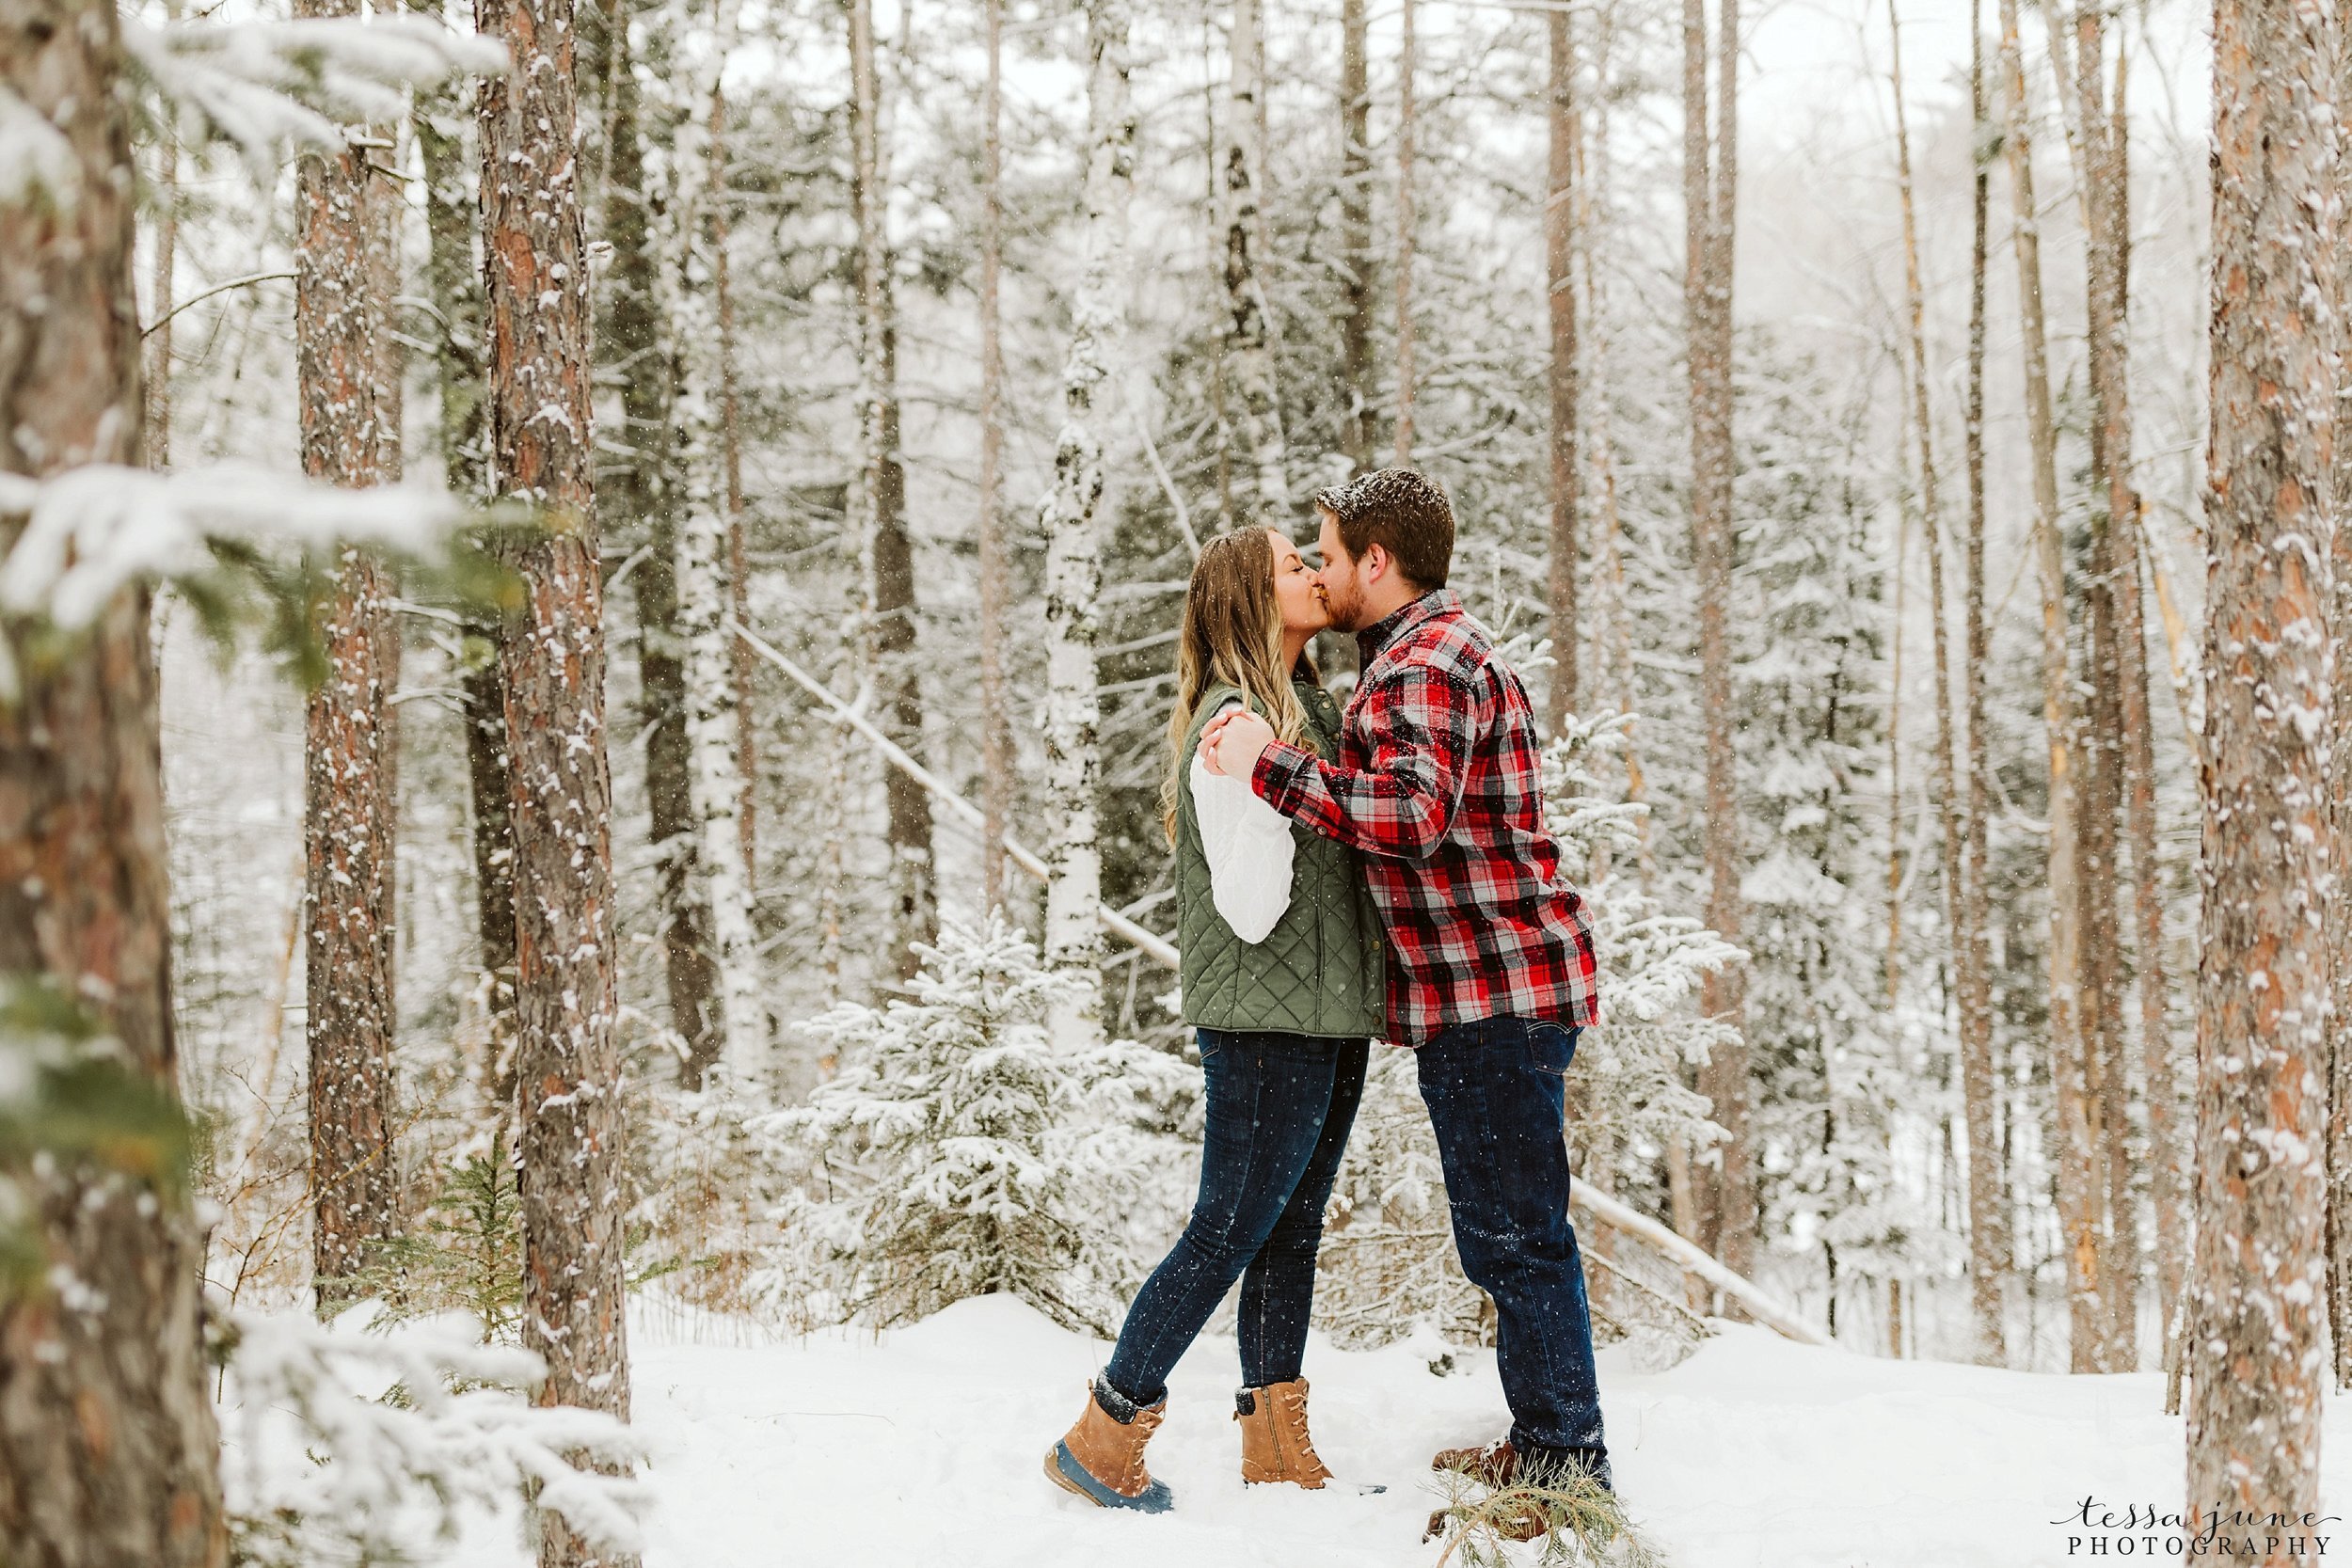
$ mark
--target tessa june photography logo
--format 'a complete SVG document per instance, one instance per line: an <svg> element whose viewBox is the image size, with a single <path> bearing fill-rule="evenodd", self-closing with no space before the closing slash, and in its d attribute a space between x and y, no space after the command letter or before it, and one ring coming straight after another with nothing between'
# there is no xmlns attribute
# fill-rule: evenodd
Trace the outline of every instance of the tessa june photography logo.
<svg viewBox="0 0 2352 1568"><path fill-rule="evenodd" d="M2330 1528L2340 1516L2263 1513L2217 1505L2196 1513L2162 1512L2152 1505L2133 1504L2116 1507L2091 1495L2051 1522L2067 1529L2067 1558L2175 1558L2239 1561L2326 1559L2334 1544Z"/></svg>

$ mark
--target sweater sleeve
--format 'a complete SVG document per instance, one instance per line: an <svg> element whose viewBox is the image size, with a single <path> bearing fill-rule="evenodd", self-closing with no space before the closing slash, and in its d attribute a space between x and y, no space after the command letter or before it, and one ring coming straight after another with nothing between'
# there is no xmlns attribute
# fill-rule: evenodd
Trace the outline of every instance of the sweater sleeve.
<svg viewBox="0 0 2352 1568"><path fill-rule="evenodd" d="M1289 907L1295 851L1289 821L1256 794L1247 780L1212 774L1196 754L1188 764L1187 780L1210 871L1212 900L1220 916L1243 942L1253 944L1263 941Z"/></svg>

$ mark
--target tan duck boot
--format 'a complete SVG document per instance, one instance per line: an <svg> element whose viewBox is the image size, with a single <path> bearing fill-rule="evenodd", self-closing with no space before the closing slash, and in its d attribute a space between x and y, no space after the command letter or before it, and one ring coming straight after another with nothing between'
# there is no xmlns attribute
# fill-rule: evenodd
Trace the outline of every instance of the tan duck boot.
<svg viewBox="0 0 2352 1568"><path fill-rule="evenodd" d="M1148 1474L1142 1451L1165 1417L1166 1398L1151 1407L1136 1407L1099 1382L1089 1386L1086 1405L1077 1422L1044 1456L1044 1473L1056 1484L1102 1507L1158 1513L1169 1510L1174 1502L1169 1488Z"/></svg>
<svg viewBox="0 0 2352 1568"><path fill-rule="evenodd" d="M1322 1490L1335 1479L1315 1451L1309 1430L1307 1413L1308 1380L1300 1378L1238 1392L1234 1418L1241 1426L1243 1445L1242 1472L1245 1484L1292 1483L1308 1490ZM1374 1495L1385 1489L1376 1485L1359 1485L1348 1489Z"/></svg>

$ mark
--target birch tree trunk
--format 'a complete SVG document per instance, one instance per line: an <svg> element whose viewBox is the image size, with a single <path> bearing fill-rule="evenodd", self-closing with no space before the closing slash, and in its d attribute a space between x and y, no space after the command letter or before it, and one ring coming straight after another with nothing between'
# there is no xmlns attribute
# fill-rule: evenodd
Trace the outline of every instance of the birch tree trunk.
<svg viewBox="0 0 2352 1568"><path fill-rule="evenodd" d="M1263 118L1264 63L1260 0L1234 0L1230 50L1228 103L1220 151L1225 204L1224 281L1227 306L1228 364L1238 403L1243 437L1248 445L1250 486L1244 504L1269 526L1281 520L1287 508L1286 453L1278 385L1270 341L1271 311L1260 270L1270 259L1261 193L1266 180L1267 157Z"/></svg>
<svg viewBox="0 0 2352 1568"><path fill-rule="evenodd" d="M2098 1241L2100 1197L2094 1182L2086 1048L2078 1011L2081 951L2076 785L2073 753L2074 706L2067 646L2067 606L2059 530L2056 455L2042 309L2039 238L2017 0L2000 0L2001 56L2007 109L2005 146L2014 210L2013 234L2019 272L2026 407L2035 508L2034 544L2042 578L2043 715L2049 761L2050 1029L2058 1128L2058 1202L2067 1260L2072 1367L2076 1371L2105 1370L2102 1352L2108 1321L2102 1294Z"/></svg>
<svg viewBox="0 0 2352 1568"><path fill-rule="evenodd" d="M849 10L852 80L853 193L859 236L860 370L863 480L856 493L868 575L869 646L883 721L894 741L916 754L923 750L913 557L904 519L904 472L899 451L899 409L896 383L897 326L884 224L886 214L885 167L881 141L881 91L870 0L850 0ZM913 945L936 934L930 799L921 784L899 769L889 768L885 780L894 928L890 937L894 972L901 981L913 978L920 963Z"/></svg>
<svg viewBox="0 0 2352 1568"><path fill-rule="evenodd" d="M984 838L982 848L983 905L991 911L1004 907L1006 891L1004 838L1012 824L1014 752L1008 685L1007 644L1011 594L1009 553L1003 525L1000 492L1004 434L1000 289L1003 238L1001 129L1003 0L984 0L987 56L982 157L982 225L979 299L981 343L980 438L977 528Z"/></svg>
<svg viewBox="0 0 2352 1568"><path fill-rule="evenodd" d="M1964 1109L1969 1120L1971 1192L1993 1175L1989 1040L1972 1040L1969 999L1982 984L1973 968L1976 952L1957 935L1965 928L1962 803L1956 784L1955 738L1947 629L1941 493L1934 449L1924 324L1925 304L1904 96L1899 19L1895 0L1887 1L1905 271L1908 335L1913 395L1911 413L1919 474L1923 540L1928 559L1935 689L1936 740L1934 789L1940 818L1942 879L1961 1018ZM1983 1255L1982 1225L1971 1206L1971 1271L1978 1361L1997 1366L2003 1358L1998 1267ZM1979 1142L1988 1150L1983 1164L1979 1164Z"/></svg>
<svg viewBox="0 0 2352 1568"><path fill-rule="evenodd" d="M512 72L487 82L480 94L491 481L496 492L536 507L546 531L513 550L526 602L501 645L510 764L517 948L518 1147L525 1272L524 1342L548 1365L536 1400L628 1415L629 1381L622 1265L622 1072L613 1034L615 999L601 585L593 489L589 295L579 198L571 0L476 0L479 29L510 50ZM557 1517L544 1518L538 1548L541 1568L634 1567L634 1559L594 1549Z"/></svg>
<svg viewBox="0 0 2352 1568"><path fill-rule="evenodd" d="M686 651L687 730L691 752L693 805L700 839L703 895L710 914L711 952L721 1026L715 1033L740 1069L754 1065L741 1054L766 1037L754 956L756 944L742 860L736 687L732 650L740 641L726 630L728 527L704 487L697 484L690 494L676 567L680 594L678 629ZM687 1086L701 1087L702 1074L696 1073Z"/></svg>
<svg viewBox="0 0 2352 1568"><path fill-rule="evenodd" d="M1356 474L1373 467L1370 408L1374 391L1372 325L1373 261L1370 133L1369 32L1365 0L1342 0L1340 236L1343 271L1341 331L1344 413L1342 427L1343 448Z"/></svg>
<svg viewBox="0 0 2352 1568"><path fill-rule="evenodd" d="M728 252L731 231L726 110L723 82L713 77L708 122L707 203L712 286L715 304L720 436L723 455L727 611L739 626L751 626L745 539L739 397L735 345L736 323ZM741 638L727 638L728 664L735 727L738 842L733 849L740 858L742 890L747 902L757 887L756 778L757 768L751 648ZM733 20L721 6L717 22L722 46L720 71L734 37Z"/></svg>
<svg viewBox="0 0 2352 1568"><path fill-rule="evenodd" d="M1088 158L1084 177L1084 271L1073 304L1073 330L1063 372L1064 420L1057 439L1054 487L1045 507L1047 697L1044 728L1048 881L1044 949L1045 965L1072 982L1072 995L1057 1000L1050 1014L1051 1037L1063 1049L1080 1049L1102 1039L1097 813L1100 768L1095 610L1101 577L1100 510L1105 484L1096 401L1124 330L1121 309L1127 208L1134 181L1136 123L1128 93L1126 0L1088 0Z"/></svg>
<svg viewBox="0 0 2352 1568"><path fill-rule="evenodd" d="M1549 165L1544 230L1549 343L1549 602L1553 665L1549 690L1549 727L1555 736L1578 703L1579 437L1579 380L1576 302L1572 266L1576 237L1574 55L1569 15L1557 8L1547 16L1549 65L1548 95Z"/></svg>
<svg viewBox="0 0 2352 1568"><path fill-rule="evenodd" d="M345 546L327 570L317 625L325 671L306 703L306 783L308 1115L315 1307L328 1318L352 1302L354 1278L377 1261L398 1220L391 1143L393 1018L390 976L392 857L388 804L391 671L384 659L391 618L389 576L373 552ZM364 136L337 152L307 151L298 161L295 325L301 460L306 475L348 488L378 483L387 297L382 292ZM301 0L297 17L358 16L358 0Z"/></svg>
<svg viewBox="0 0 2352 1568"><path fill-rule="evenodd" d="M1737 178L1737 0L1719 0L1716 90L1710 134L1708 32L1704 0L1683 0L1686 241L1685 303L1689 340L1693 561L1697 581L1707 803L1708 922L1735 944L1741 927L1740 807L1732 734L1730 658L1725 628L1733 558L1732 482L1731 292ZM1700 1084L1727 1135L1701 1218L1708 1246L1735 1273L1749 1273L1756 1227L1756 1196L1749 1126L1751 1093L1745 1039L1714 1053ZM1706 978L1702 1009L1740 1028L1744 1012L1743 976L1728 970Z"/></svg>
<svg viewBox="0 0 2352 1568"><path fill-rule="evenodd" d="M1400 99L1397 144L1396 245L1394 258L1396 408L1393 449L1396 466L1409 467L1414 440L1415 367L1415 337L1411 312L1415 208L1415 0L1401 0L1401 39L1398 68Z"/></svg>
<svg viewBox="0 0 2352 1568"><path fill-rule="evenodd" d="M1964 694L1967 756L1965 840L1961 895L1955 919L1964 1107L1968 1144L1968 1205L1972 1300L1981 1331L1980 1355L2005 1364L2006 1306L2012 1269L2008 1177L2003 1156L1994 1051L1988 927L1988 823L1991 806L1984 685L1989 648L1985 583L1984 404L1991 154L1973 151L1972 214L1963 461L1966 483ZM1991 148L1984 69L1980 0L1971 0L1971 148Z"/></svg>
<svg viewBox="0 0 2352 1568"><path fill-rule="evenodd" d="M2325 1066L2329 979L2323 903L2335 847L2326 768L2334 697L2327 627L2333 511L2330 454L2340 359L2334 324L2311 305L2335 293L2334 19L2313 0L2217 0L2207 515L2206 734L2201 765L2203 905L2199 980L2198 1155L2185 1482L2192 1533L2212 1510L2300 1514L2317 1511L2322 1370Z"/></svg>
<svg viewBox="0 0 2352 1568"><path fill-rule="evenodd" d="M28 1204L15 1218L35 1252L38 1284L0 1299L0 1555L14 1568L217 1568L226 1559L215 1426L201 1330L202 1230L183 1188L82 1155L8 1173ZM176 1099L167 874L156 702L146 593L119 591L81 638L51 658L16 658L23 689L0 712L0 975L81 1004L119 1048L121 1062ZM54 192L37 176L0 197L0 472L37 479L88 463L140 464L142 418L129 91L116 6L92 0L11 0L0 6L0 89L51 131L71 188ZM15 545L24 518L0 515L0 554ZM57 1290L62 1280L105 1307L87 1311Z"/></svg>

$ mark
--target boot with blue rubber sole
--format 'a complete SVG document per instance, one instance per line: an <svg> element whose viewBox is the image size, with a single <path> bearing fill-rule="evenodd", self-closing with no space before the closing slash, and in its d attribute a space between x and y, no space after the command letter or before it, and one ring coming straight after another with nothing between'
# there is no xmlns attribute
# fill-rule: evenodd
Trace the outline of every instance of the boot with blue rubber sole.
<svg viewBox="0 0 2352 1568"><path fill-rule="evenodd" d="M1167 1399L1148 1407L1136 1406L1099 1381L1089 1388L1087 1403L1078 1420L1044 1457L1044 1474L1057 1485L1101 1507L1156 1513L1168 1511L1174 1503L1170 1489L1149 1474L1143 1460L1144 1448L1164 1418Z"/></svg>

